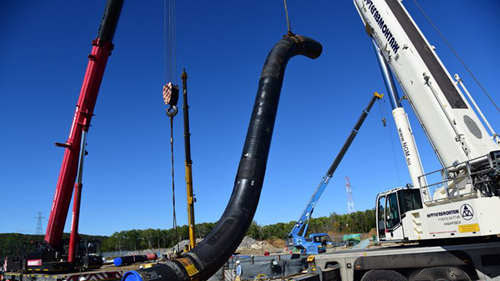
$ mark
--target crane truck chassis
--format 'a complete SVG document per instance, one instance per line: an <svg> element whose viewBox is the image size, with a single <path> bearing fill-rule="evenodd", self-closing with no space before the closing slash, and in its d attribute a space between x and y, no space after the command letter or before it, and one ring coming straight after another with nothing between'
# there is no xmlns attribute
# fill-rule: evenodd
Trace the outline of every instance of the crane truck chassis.
<svg viewBox="0 0 500 281"><path fill-rule="evenodd" d="M409 281L426 280L430 281L439 280L500 280L500 241L473 243L439 246L403 245L360 250L350 250L340 251L330 254L317 255L309 259L309 274L294 278L295 280L320 281L334 281L338 280L347 281L371 281L376 280Z"/></svg>

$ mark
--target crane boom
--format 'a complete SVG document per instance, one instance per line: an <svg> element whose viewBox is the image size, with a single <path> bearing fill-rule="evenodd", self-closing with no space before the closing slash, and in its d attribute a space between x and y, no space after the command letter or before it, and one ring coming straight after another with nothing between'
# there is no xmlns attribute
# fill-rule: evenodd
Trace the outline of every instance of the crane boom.
<svg viewBox="0 0 500 281"><path fill-rule="evenodd" d="M407 164L414 187L398 187L378 194L376 211L378 238L383 241L412 241L438 239L446 242L451 238L468 238L475 237L487 239L500 234L500 228L491 215L500 212L500 145L498 138L479 108L457 75L454 82L432 47L399 0L354 0L355 6L374 45L386 85L392 94L393 114ZM392 80L391 71L396 77L443 167L436 171L424 173L406 114L400 104ZM438 182L426 183L434 176L440 177ZM458 85L464 90L468 98L462 93ZM476 115L476 111L481 115L482 120ZM491 134L486 130L485 123L490 130ZM470 107L471 102L475 108Z"/></svg>
<svg viewBox="0 0 500 281"><path fill-rule="evenodd" d="M57 145L64 147L65 150L50 214L45 237L47 244L54 248L61 248L62 236L76 177L78 167L82 134L83 131L88 131L93 113L99 89L101 83L108 58L113 48L112 41L123 4L123 0L108 0L103 18L101 22L97 38L91 42L93 46L90 54L88 63L71 127L69 136L66 143Z"/></svg>
<svg viewBox="0 0 500 281"><path fill-rule="evenodd" d="M401 3L396 0L353 0L369 34L378 46L405 93L420 123L434 148L443 167L448 167L489 154L492 151L499 150L500 146L487 131L465 97L451 77L434 50Z"/></svg>
<svg viewBox="0 0 500 281"><path fill-rule="evenodd" d="M187 203L188 223L189 245L189 249L193 249L196 245L194 205L195 201L193 194L192 167L190 136L189 115L189 109L187 93L187 80L188 76L184 69L181 76L183 87L183 109L184 129L185 163L185 177L186 185Z"/></svg>
<svg viewBox="0 0 500 281"><path fill-rule="evenodd" d="M330 166L326 174L322 179L302 213L299 219L290 232L288 236L290 240L290 243L296 247L308 248L303 246L305 242L304 240L306 235L310 219L316 205L321 196L322 195L335 171L349 148L366 118L370 110L377 99L381 99L383 95L375 92L367 107L363 111L343 146Z"/></svg>

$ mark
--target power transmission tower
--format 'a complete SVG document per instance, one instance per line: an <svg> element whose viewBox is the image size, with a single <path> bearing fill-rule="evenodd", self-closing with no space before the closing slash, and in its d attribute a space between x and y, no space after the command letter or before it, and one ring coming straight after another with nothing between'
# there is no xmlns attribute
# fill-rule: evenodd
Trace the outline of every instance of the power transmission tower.
<svg viewBox="0 0 500 281"><path fill-rule="evenodd" d="M347 204L347 212L350 213L355 212L354 202L352 196L351 184L350 183L349 177L346 176L345 178L346 182Z"/></svg>
<svg viewBox="0 0 500 281"><path fill-rule="evenodd" d="M38 212L37 216L35 217L37 220L36 234L43 234L43 231L42 220L46 217L42 216L42 212Z"/></svg>

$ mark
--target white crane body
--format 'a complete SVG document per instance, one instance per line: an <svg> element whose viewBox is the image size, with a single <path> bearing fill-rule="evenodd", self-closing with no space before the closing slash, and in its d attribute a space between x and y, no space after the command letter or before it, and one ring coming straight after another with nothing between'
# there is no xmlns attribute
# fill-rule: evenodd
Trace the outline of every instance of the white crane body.
<svg viewBox="0 0 500 281"><path fill-rule="evenodd" d="M420 188L422 197L426 201L430 200L429 190L426 188L427 184L425 177L421 177L424 173L421 161L413 134L408 117L403 107L398 107L393 110L392 113L395 122L398 135L402 149L412 182L414 187Z"/></svg>
<svg viewBox="0 0 500 281"><path fill-rule="evenodd" d="M443 166L447 167L483 156L494 150L499 150L500 146L493 139L486 130L476 114L436 54L433 48L426 39L400 2L396 0L355 0L355 4L365 25L371 27L372 36L379 47L409 101L416 115L427 134Z"/></svg>
<svg viewBox="0 0 500 281"><path fill-rule="evenodd" d="M381 193L377 197L377 224L379 241L409 241L466 237L492 236L500 234L500 225L495 215L500 213L500 146L496 135L488 122L460 80L454 81L434 50L399 0L354 0L355 6L378 52L398 81L418 120L434 149L443 169L424 174L407 115L402 107L392 110L406 162L414 188L397 188ZM437 174L441 179L438 183L427 184L430 174ZM469 103L472 103L483 119L481 120ZM462 86L470 100L462 92L458 85ZM386 85L391 83L385 74ZM486 130L484 123L490 130L491 134Z"/></svg>
<svg viewBox="0 0 500 281"><path fill-rule="evenodd" d="M500 281L500 223L497 217L500 212L500 149L497 136L458 76L455 83L429 44L402 5L400 0L353 0L371 39L387 90L398 135L413 186L408 185L379 193L376 200L377 241L393 243L381 243L370 248L342 250L308 257L309 269L307 274L293 278L299 281L371 281L380 280L399 281L432 280L471 280ZM401 100L408 100L444 168L425 174L407 114L401 104ZM401 86L405 99L399 99L392 73ZM457 83L461 87L469 100L458 90ZM474 110L481 116L482 120L477 117ZM489 136L483 124L491 133Z"/></svg>
<svg viewBox="0 0 500 281"><path fill-rule="evenodd" d="M424 201L430 201L430 196L427 184L426 177L422 177L424 171L420 156L409 120L404 108L401 105L398 92L394 82L392 74L386 61L376 42L372 38L372 41L376 55L388 92L391 104L393 117L407 167L414 187L420 188L421 195Z"/></svg>

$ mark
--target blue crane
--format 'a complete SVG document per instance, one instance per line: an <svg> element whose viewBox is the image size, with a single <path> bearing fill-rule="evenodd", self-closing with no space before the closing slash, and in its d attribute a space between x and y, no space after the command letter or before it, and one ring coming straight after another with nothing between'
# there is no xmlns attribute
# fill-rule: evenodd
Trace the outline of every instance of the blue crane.
<svg viewBox="0 0 500 281"><path fill-rule="evenodd" d="M363 111L360 117L355 125L346 141L325 175L316 189L299 219L290 232L288 236L288 245L304 254L318 254L326 251L326 244L331 243L327 233L313 233L306 237L310 219L316 205L327 186L334 173L354 139L357 133L367 116L375 101L382 98L383 94L375 92L367 107Z"/></svg>

